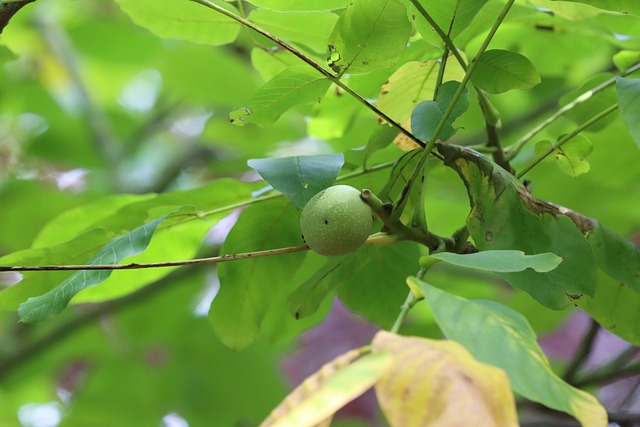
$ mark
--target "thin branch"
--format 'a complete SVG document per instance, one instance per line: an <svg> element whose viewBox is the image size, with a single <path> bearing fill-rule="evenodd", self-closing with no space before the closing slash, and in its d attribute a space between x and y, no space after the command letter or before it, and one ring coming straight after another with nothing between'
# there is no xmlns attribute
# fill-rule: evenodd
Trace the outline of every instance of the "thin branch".
<svg viewBox="0 0 640 427"><path fill-rule="evenodd" d="M590 325L589 329L583 338L580 347L565 372L563 378L567 383L572 383L578 370L581 368L588 357L591 353L595 339L601 327L595 320L591 319Z"/></svg>
<svg viewBox="0 0 640 427"><path fill-rule="evenodd" d="M582 124L568 134L563 137L550 147L542 154L535 159L520 172L517 176L518 179L522 178L525 174L542 161L549 155L559 148L564 144L584 130L586 129L614 111L618 108L618 104L614 104Z"/></svg>
<svg viewBox="0 0 640 427"><path fill-rule="evenodd" d="M220 256L174 261L146 263L112 264L63 265L25 266L0 266L0 271L50 271L73 270L125 270L155 268L171 267L191 265L214 264L243 259L254 258L292 253L309 250L308 245L296 246L243 253L233 254L229 254Z"/></svg>
<svg viewBox="0 0 640 427"><path fill-rule="evenodd" d="M303 61L321 74L327 79L342 89L367 108L369 109L393 126L410 139L422 147L425 146L424 142L414 136L412 133L357 93L340 80L340 76L335 76L311 59L306 56L301 52L281 39L249 21L207 0L188 0L204 6L232 19L244 26L249 28L269 39L294 55Z"/></svg>
<svg viewBox="0 0 640 427"><path fill-rule="evenodd" d="M459 85L442 117L432 135L431 139L425 146L424 151L413 172L403 190L402 194L405 198L410 192L409 190L421 172L431 152L435 146L438 138L447 123L447 121L454 109L473 73L478 63L480 58L487 48L510 9L515 0L508 0L479 49L475 57L467 69L465 75Z"/></svg>
<svg viewBox="0 0 640 427"><path fill-rule="evenodd" d="M535 127L516 142L508 149L506 154L507 160L511 160L517 156L524 146L538 134L565 114L591 98L598 93L608 88L616 82L616 77L612 77L594 88L582 94L575 99L558 110L551 116ZM619 75L623 77L628 75L640 69L640 62L630 67Z"/></svg>
<svg viewBox="0 0 640 427"><path fill-rule="evenodd" d="M405 301L401 307L401 310L394 323L389 332L398 333L401 327L409 313L412 308L416 305L419 300L413 292L414 291L410 290ZM416 275L417 279L422 279L426 273L427 269L421 268Z"/></svg>
<svg viewBox="0 0 640 427"><path fill-rule="evenodd" d="M640 360L638 362L622 367L602 369L577 379L573 384L577 387L582 388L593 385L603 385L624 378L640 375Z"/></svg>
<svg viewBox="0 0 640 427"><path fill-rule="evenodd" d="M494 149L492 155L495 162L506 170L514 173L507 160L499 140L500 118L499 113L491 103L486 92L474 86L485 122L485 128L488 140L486 144ZM445 54L449 49L458 61L462 69L466 72L468 66L448 34L443 31L418 0L411 0L411 2L421 15L431 26L445 44ZM454 25L452 20L451 25Z"/></svg>

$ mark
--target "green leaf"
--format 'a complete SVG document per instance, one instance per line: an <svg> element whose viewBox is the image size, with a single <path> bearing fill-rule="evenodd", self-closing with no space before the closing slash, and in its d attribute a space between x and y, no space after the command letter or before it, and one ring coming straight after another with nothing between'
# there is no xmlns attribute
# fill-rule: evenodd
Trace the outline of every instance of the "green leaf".
<svg viewBox="0 0 640 427"><path fill-rule="evenodd" d="M411 128L415 136L422 140L427 141L431 140L433 134L443 117L445 112L451 103L454 95L461 83L454 81L443 83L438 90L436 101L426 101L422 102L415 107L411 116ZM465 88L462 95L458 100L451 114L447 117L445 125L438 136L438 140L445 141L452 137L456 132L452 125L454 121L468 109L468 102L469 90Z"/></svg>
<svg viewBox="0 0 640 427"><path fill-rule="evenodd" d="M629 130L633 139L640 148L640 121L637 120L640 115L640 79L634 79L618 77L616 79L616 92L621 115Z"/></svg>
<svg viewBox="0 0 640 427"><path fill-rule="evenodd" d="M347 255L335 257L329 257L324 265L305 281L293 292L287 297L287 306L292 315L297 319L308 317L316 312L322 303L330 293L347 280L357 266L355 262L355 254L353 253Z"/></svg>
<svg viewBox="0 0 640 427"><path fill-rule="evenodd" d="M528 254L536 254L550 252L562 257L563 261L556 269L546 273L540 273L530 270L513 273L498 273L513 286L522 289L541 303L551 308L562 309L571 304L572 299L584 294L593 296L596 285L596 261L591 246L578 227L569 216L560 214L541 202L537 202L512 175L475 151L447 144L439 144L438 149L445 158L445 164L456 170L465 183L471 203L472 209L467 219L467 226L478 250L520 250Z"/></svg>
<svg viewBox="0 0 640 427"><path fill-rule="evenodd" d="M590 169L590 165L586 158L593 151L593 145L589 139L582 135L578 134L569 140L546 157L546 160L554 162L562 172L570 176L575 177L588 172ZM546 153L553 145L550 141L543 140L537 143L535 147L535 155L539 156ZM559 139L563 137L562 134Z"/></svg>
<svg viewBox="0 0 640 427"><path fill-rule="evenodd" d="M412 24L408 21L405 6L398 0L353 0L340 17L329 40L329 51L330 55L329 66L338 73L362 74L394 65L399 59L407 44L411 31Z"/></svg>
<svg viewBox="0 0 640 427"><path fill-rule="evenodd" d="M635 2L627 0L562 0L569 2L574 2L587 4L601 9L608 10L624 14L632 14L640 17L640 5ZM560 1L558 0L552 0L555 1Z"/></svg>
<svg viewBox="0 0 640 427"><path fill-rule="evenodd" d="M640 293L628 285L614 279L602 271L599 271L596 291L593 297L586 296L577 301L578 305L602 326L623 339L635 345L640 346Z"/></svg>
<svg viewBox="0 0 640 427"><path fill-rule="evenodd" d="M403 64L394 72L380 88L380 93L376 106L397 122L403 124L409 124L412 111L417 104L423 101L432 100L435 90L440 61L432 60L426 62L410 61ZM461 81L465 74L459 63L455 59L449 58L442 81Z"/></svg>
<svg viewBox="0 0 640 427"><path fill-rule="evenodd" d="M399 308L406 298L406 287L404 283L406 278L409 273L416 270L418 266L419 249L415 245L408 242L399 242L389 246L364 246L356 252L353 262L352 276L336 289L338 296L350 310L363 316L371 322L384 328L390 328L397 316Z"/></svg>
<svg viewBox="0 0 640 427"><path fill-rule="evenodd" d="M340 154L329 154L327 155L315 155L260 159L250 159L247 164L257 171L264 180L287 197L297 208L303 208L312 197L324 189L332 185L337 177L344 162L344 156Z"/></svg>
<svg viewBox="0 0 640 427"><path fill-rule="evenodd" d="M295 43L300 44L312 50L323 54L326 52L327 40L333 29L338 19L336 14L329 12L279 12L263 9L256 9L250 13L248 20L284 40L290 43Z"/></svg>
<svg viewBox="0 0 640 427"><path fill-rule="evenodd" d="M640 294L640 249L631 242L623 238L616 233L598 223L589 236L588 239L592 246L599 267L616 280L625 284Z"/></svg>
<svg viewBox="0 0 640 427"><path fill-rule="evenodd" d="M327 141L342 138L352 125L357 114L361 109L362 105L355 99L347 94L342 88L332 85L330 89L321 101L319 105L315 105L313 113L307 124L307 131L309 136Z"/></svg>
<svg viewBox="0 0 640 427"><path fill-rule="evenodd" d="M524 252L515 250L491 250L481 252L462 255L448 252L437 253L421 258L419 263L422 265L425 259L433 259L443 261L458 266L482 270L500 272L517 272L530 268L540 273L550 271L554 269L562 262L562 258L552 253L542 253L534 255L526 255Z"/></svg>
<svg viewBox="0 0 640 427"><path fill-rule="evenodd" d="M148 249L136 259L144 259L147 253L154 253L158 256L180 259L191 257L200 245L200 240L207 227L212 225L239 205L253 203L251 192L261 187L263 183L248 183L232 179L220 179L195 189L137 196L107 197L65 212L47 224L30 249L12 253L0 258L0 265L57 265L86 263L92 255L112 239L128 232L153 219L190 205L194 208L182 210L181 218L174 217L178 223L169 226L170 222L165 221L158 230ZM63 271L23 272L23 281L0 292L0 308L14 310L27 298L46 293L59 283L69 277L70 273ZM170 272L170 269L150 269L133 275L129 272L116 272L107 279L103 286L88 289L73 299L73 303L90 296L93 302L127 294ZM171 230L179 230L180 235L172 236ZM146 261L158 261L152 258Z"/></svg>
<svg viewBox="0 0 640 427"><path fill-rule="evenodd" d="M160 2L153 0L115 0L124 12L128 14L135 23L146 28L160 37L186 40L213 45L222 45L234 42L240 30L239 23L213 10L208 9L203 6L190 1L178 0L168 0ZM237 15L238 10L227 2L214 0L210 2Z"/></svg>
<svg viewBox="0 0 640 427"><path fill-rule="evenodd" d="M324 0L320 1L316 0L250 0L250 3L254 4L254 5L269 9L287 11L300 11L323 10L332 10L344 8L353 0Z"/></svg>
<svg viewBox="0 0 640 427"><path fill-rule="evenodd" d="M45 320L62 312L72 298L78 293L84 289L101 283L111 274L112 270L82 270L75 273L48 293L37 297L30 298L19 306L18 313L22 322L35 323ZM112 240L101 249L88 263L93 265L116 264L125 259L143 252L147 247L157 227L166 217L161 217Z"/></svg>
<svg viewBox="0 0 640 427"><path fill-rule="evenodd" d="M242 127L250 123L264 126L273 124L286 111L295 106L319 101L332 83L316 71L306 66L299 65L289 68L279 73L262 87L241 107L234 109L230 114L231 122Z"/></svg>
<svg viewBox="0 0 640 427"><path fill-rule="evenodd" d="M419 0L419 3L434 20L440 29L452 39L459 35L473 20L476 15L488 1L486 0ZM416 28L425 39L437 46L442 46L444 43L426 20L421 15L420 11L411 3L410 10L410 14L415 22Z"/></svg>
<svg viewBox="0 0 640 427"><path fill-rule="evenodd" d="M593 396L566 383L553 372L548 360L538 345L536 334L522 315L494 301L468 300L447 293L415 278L407 280L422 288L426 300L443 332L447 337L464 345L477 360L502 368L507 372L513 388L518 393L530 400L540 403L550 408L565 412L572 415L579 420L583 427L604 427L607 423L607 416L604 409Z"/></svg>
<svg viewBox="0 0 640 427"><path fill-rule="evenodd" d="M373 153L383 149L390 145L398 133L397 128L386 125L377 126L374 131L370 136L364 151L364 166L366 167L367 162Z"/></svg>
<svg viewBox="0 0 640 427"><path fill-rule="evenodd" d="M502 93L514 89L529 89L535 86L541 82L540 76L531 62L523 55L508 50L487 50L480 58L477 66L471 77L472 83L478 87L490 93Z"/></svg>
<svg viewBox="0 0 640 427"><path fill-rule="evenodd" d="M218 267L218 275L221 283L219 291L210 307L209 318L216 333L224 344L233 349L241 349L249 345L259 333L262 322L272 304L286 291L288 282L295 273L307 253L300 252L272 257L251 258L222 264ZM268 201L245 209L225 241L221 250L222 254L240 253L302 245L299 223L299 215L295 207L286 200L281 199Z"/></svg>

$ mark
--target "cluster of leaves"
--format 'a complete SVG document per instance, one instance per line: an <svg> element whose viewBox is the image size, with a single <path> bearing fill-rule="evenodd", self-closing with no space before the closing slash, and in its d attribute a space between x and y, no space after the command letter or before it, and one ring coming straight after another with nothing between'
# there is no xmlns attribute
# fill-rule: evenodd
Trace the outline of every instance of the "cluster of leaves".
<svg viewBox="0 0 640 427"><path fill-rule="evenodd" d="M229 349L261 352L265 366L275 353L267 343L285 343L325 319L335 295L351 310L381 328L368 346L344 353L310 377L264 420L263 426L327 425L336 411L372 386L390 425L518 425L513 393L573 417L583 426L606 426L608 414L596 398L557 376L537 342L537 334L551 329L576 305L604 327L631 344L640 346L640 250L625 238L638 228L638 150L640 143L640 81L632 75L640 66L640 8L626 1L482 0L256 0L229 2L203 0L116 0L117 7L147 33L131 25L116 9L101 12L118 18L101 22L99 6L67 8L42 1L42 10L57 10L60 23L37 14L15 16L3 37L3 99L21 115L2 117L8 133L0 157L7 173L0 195L11 210L0 213L2 224L29 222L29 230L10 230L0 238L2 270L22 272L16 283L0 291L0 306L30 324L68 315L67 304L128 302L169 281L175 289L204 280L183 262L167 262L162 268L137 268L161 261L188 260L201 253L203 238L212 227L241 207L236 223L218 249L226 262L215 268L221 286L207 312L216 337ZM336 181L371 190L390 208L376 225L386 245L367 245L348 255L326 258L305 251L299 228L299 210L315 194ZM44 177L49 164L94 171L91 191L71 197L27 177ZM160 335L162 319L148 310L123 321L136 331L151 318L161 321L149 330ZM31 347L18 341L0 364L0 374ZM186 418L211 420L200 404L183 403ZM192 394L207 378L189 370L184 386ZM273 377L259 381L254 376L250 383L261 392L282 387ZM260 418L276 402L261 400L245 417ZM239 179L247 163L268 184ZM176 398L167 396L151 404L150 417ZM179 174L194 160L211 163L191 174ZM408 316L414 338L397 334ZM90 405L66 419L80 424ZM113 271L125 259L136 272ZM102 46L100 32L116 38ZM421 309L431 314L426 320L414 314ZM187 298L184 290L173 290L179 300ZM242 356L234 367L252 363ZM313 155L295 155L307 146ZM161 310L176 306L167 298ZM18 77L26 66L29 78Z"/></svg>

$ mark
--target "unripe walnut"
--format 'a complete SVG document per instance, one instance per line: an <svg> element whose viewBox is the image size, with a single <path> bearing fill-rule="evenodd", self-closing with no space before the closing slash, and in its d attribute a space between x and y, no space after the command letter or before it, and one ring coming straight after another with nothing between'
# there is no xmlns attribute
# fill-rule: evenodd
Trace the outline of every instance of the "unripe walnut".
<svg viewBox="0 0 640 427"><path fill-rule="evenodd" d="M336 185L321 191L308 201L301 214L301 226L303 237L312 250L322 255L329 256L341 255L354 251L366 241L373 225L374 216L370 207L360 198L360 191L347 185Z"/></svg>

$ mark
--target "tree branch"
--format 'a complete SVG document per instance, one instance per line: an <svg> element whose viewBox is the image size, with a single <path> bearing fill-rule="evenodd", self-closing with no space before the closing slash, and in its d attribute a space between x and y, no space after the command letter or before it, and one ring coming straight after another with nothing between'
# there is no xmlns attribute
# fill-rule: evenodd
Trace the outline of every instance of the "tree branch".
<svg viewBox="0 0 640 427"><path fill-rule="evenodd" d="M584 363L590 354L597 335L600 329L600 325L595 320L591 319L590 326L582 341L579 349L571 362L568 366L563 376L564 380L569 383L572 383L578 370L582 367Z"/></svg>

